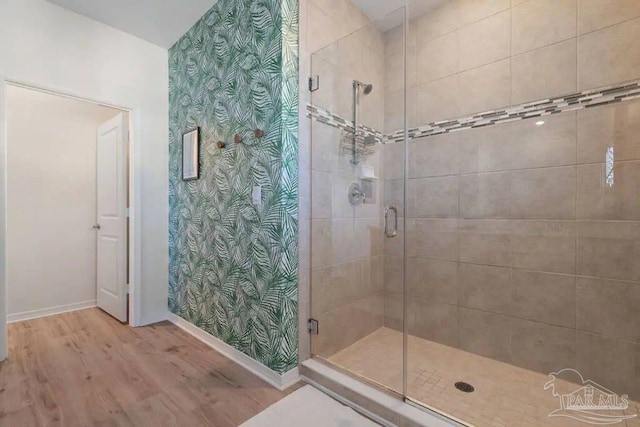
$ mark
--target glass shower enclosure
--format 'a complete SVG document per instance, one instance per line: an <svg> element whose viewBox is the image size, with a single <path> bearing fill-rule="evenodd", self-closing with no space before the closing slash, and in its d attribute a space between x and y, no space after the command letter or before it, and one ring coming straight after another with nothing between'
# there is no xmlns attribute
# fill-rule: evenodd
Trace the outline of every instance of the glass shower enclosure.
<svg viewBox="0 0 640 427"><path fill-rule="evenodd" d="M619 406L591 409L602 420L616 420L625 426L639 426L640 374L640 177L640 65L624 58L626 51L640 52L640 9L623 13L607 2L531 0L493 2L467 1L417 2L340 36L312 54L312 95L306 111L311 120L311 314L320 332L310 337L313 357L407 401L464 424L484 426L584 425L584 409L563 407L562 397L586 392L618 397ZM362 16L354 2L351 13Z"/></svg>

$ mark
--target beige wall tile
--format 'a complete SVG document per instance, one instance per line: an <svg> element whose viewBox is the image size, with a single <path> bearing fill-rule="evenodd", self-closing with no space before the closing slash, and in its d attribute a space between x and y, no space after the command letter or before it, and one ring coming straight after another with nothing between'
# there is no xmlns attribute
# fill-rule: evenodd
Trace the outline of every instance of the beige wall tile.
<svg viewBox="0 0 640 427"><path fill-rule="evenodd" d="M336 35L340 33L340 29L338 23L328 15L321 9L313 4L309 4L309 13L312 18L308 20L307 38L308 42L308 48L309 52L315 52L329 45L335 41Z"/></svg>
<svg viewBox="0 0 640 427"><path fill-rule="evenodd" d="M337 38L350 33L358 29L370 24L369 20L353 3L348 0L314 0L312 4L316 6L328 15L331 19L335 21L340 29L340 33L335 33L331 35ZM315 14L310 12L311 17L315 19Z"/></svg>
<svg viewBox="0 0 640 427"><path fill-rule="evenodd" d="M458 324L457 307L453 305L417 299L410 302L408 309L408 328L409 334L428 339L451 346L458 346Z"/></svg>
<svg viewBox="0 0 640 427"><path fill-rule="evenodd" d="M319 317L322 333L314 337L312 341L314 354L328 357L381 327L383 323L384 303L382 294L377 294L336 309Z"/></svg>
<svg viewBox="0 0 640 427"><path fill-rule="evenodd" d="M487 111L511 105L511 63L510 59L505 59L475 68L461 73L459 78L460 90L460 114L465 115Z"/></svg>
<svg viewBox="0 0 640 427"><path fill-rule="evenodd" d="M464 175L460 177L460 192L459 196L460 204L460 218L470 219L475 218L490 218L495 219L504 218L508 218L510 213L510 172L496 172L471 175Z"/></svg>
<svg viewBox="0 0 640 427"><path fill-rule="evenodd" d="M518 104L577 92L577 40L573 38L566 41L512 57L512 104Z"/></svg>
<svg viewBox="0 0 640 427"><path fill-rule="evenodd" d="M640 284L635 282L626 282L582 277L578 277L577 284L577 328L583 331L595 333L609 337L624 339L640 343Z"/></svg>
<svg viewBox="0 0 640 427"><path fill-rule="evenodd" d="M387 293L400 294L404 293L404 262L402 256L384 255L384 286Z"/></svg>
<svg viewBox="0 0 640 427"><path fill-rule="evenodd" d="M459 308L460 348L470 352L506 362L510 362L509 333L510 326L508 317L497 314L463 308Z"/></svg>
<svg viewBox="0 0 640 427"><path fill-rule="evenodd" d="M460 173L488 172L509 170L513 161L513 153L516 148L512 143L511 128L512 124L508 123L458 132L459 138Z"/></svg>
<svg viewBox="0 0 640 427"><path fill-rule="evenodd" d="M331 262L333 265L371 256L382 255L382 220L375 218L373 219L337 219L331 220L331 224L333 240L333 246Z"/></svg>
<svg viewBox="0 0 640 427"><path fill-rule="evenodd" d="M340 137L340 131L328 125L315 121L311 121L311 168L315 170L332 171L336 166L338 154Z"/></svg>
<svg viewBox="0 0 640 427"><path fill-rule="evenodd" d="M459 88L459 75L456 74L415 87L416 111L416 122L420 125L424 125L445 119L457 118L460 114L459 101L460 97Z"/></svg>
<svg viewBox="0 0 640 427"><path fill-rule="evenodd" d="M379 60L383 61L384 83L385 92L392 92L404 90L405 81L404 80L404 71L406 66L407 76L407 87L412 87L416 85L417 79L417 56L415 44L407 46L406 60L406 64L404 60L404 49L401 43L397 46L394 42L390 45L385 42L384 55L379 52L375 52Z"/></svg>
<svg viewBox="0 0 640 427"><path fill-rule="evenodd" d="M629 20L640 16L640 3L636 0L580 0L578 3L578 14L579 20L578 25L579 33L582 34Z"/></svg>
<svg viewBox="0 0 640 427"><path fill-rule="evenodd" d="M640 161L631 161L629 162L615 162L613 168L613 183L610 187L606 180L606 164L578 165L578 174L577 215L578 219L638 220L640 219L640 200L637 196L640 189Z"/></svg>
<svg viewBox="0 0 640 427"><path fill-rule="evenodd" d="M511 248L512 266L517 268L550 272L575 274L576 269L575 263L576 257L576 224L571 221L512 221Z"/></svg>
<svg viewBox="0 0 640 427"><path fill-rule="evenodd" d="M578 90L584 90L639 78L640 74L640 18L612 26L581 36L578 41Z"/></svg>
<svg viewBox="0 0 640 427"><path fill-rule="evenodd" d="M511 262L510 240L511 228L511 223L507 220L467 220L458 220L458 241L459 261L464 262L497 266L509 266Z"/></svg>
<svg viewBox="0 0 640 427"><path fill-rule="evenodd" d="M576 0L537 0L524 2L512 8L512 53L515 55L553 44L576 36Z"/></svg>
<svg viewBox="0 0 640 427"><path fill-rule="evenodd" d="M479 137L477 131L483 130L495 127L495 126L484 128L480 128L466 131L458 132L459 138L458 147L459 161L459 173L475 173L479 171L479 152L480 146Z"/></svg>
<svg viewBox="0 0 640 427"><path fill-rule="evenodd" d="M456 218L458 214L458 196L459 176L449 176L445 177L410 179L408 185L409 189L407 198L408 217L427 218Z"/></svg>
<svg viewBox="0 0 640 427"><path fill-rule="evenodd" d="M311 286L313 291L311 301L311 316L318 316L331 310L332 308L331 289L332 269L330 266L311 269Z"/></svg>
<svg viewBox="0 0 640 427"><path fill-rule="evenodd" d="M332 209L332 174L324 171L312 170L312 184L311 217L314 218L330 218Z"/></svg>
<svg viewBox="0 0 640 427"><path fill-rule="evenodd" d="M510 312L513 316L555 325L575 328L576 322L576 278L572 275L562 275L513 269L512 274L512 287Z"/></svg>
<svg viewBox="0 0 640 427"><path fill-rule="evenodd" d="M509 313L511 289L510 276L510 268L460 263L458 274L458 291L459 305L463 307L477 309L487 311L494 313Z"/></svg>
<svg viewBox="0 0 640 427"><path fill-rule="evenodd" d="M467 25L510 8L510 0L455 0L458 4L459 21L462 26Z"/></svg>
<svg viewBox="0 0 640 427"><path fill-rule="evenodd" d="M526 320L511 319L511 356L513 364L538 372L547 374L568 367L575 366L576 348L575 330Z"/></svg>
<svg viewBox="0 0 640 427"><path fill-rule="evenodd" d="M327 266L332 265L332 253L333 249L332 230L332 221L325 219L316 219L311 221L311 261L312 268Z"/></svg>
<svg viewBox="0 0 640 427"><path fill-rule="evenodd" d="M403 143L392 143L383 145L383 177L387 180L402 180L404 177L404 147Z"/></svg>
<svg viewBox="0 0 640 427"><path fill-rule="evenodd" d="M640 265L638 261L640 257L640 222L620 222L578 221L577 226L577 271L579 275L626 280L640 280Z"/></svg>
<svg viewBox="0 0 640 427"><path fill-rule="evenodd" d="M399 217L403 217L404 191L404 186L405 182L401 179L396 179L392 180L388 180L384 181L384 206L395 206L398 210Z"/></svg>
<svg viewBox="0 0 640 427"><path fill-rule="evenodd" d="M407 248L408 256L415 257L449 260L456 261L458 257L457 219L414 219L409 222L409 226L407 234Z"/></svg>
<svg viewBox="0 0 640 427"><path fill-rule="evenodd" d="M576 167L558 167L516 171L512 172L511 184L512 218L521 219L575 219Z"/></svg>
<svg viewBox="0 0 640 427"><path fill-rule="evenodd" d="M398 26L383 33L384 53L385 57L390 57L394 54L403 50L404 44L404 26ZM415 47L415 33L413 43L408 43L408 47L409 46ZM410 39L406 41L410 42Z"/></svg>
<svg viewBox="0 0 640 427"><path fill-rule="evenodd" d="M474 68L500 60L509 57L510 53L511 37L511 11L507 10L462 28L459 30L460 52L460 71Z"/></svg>
<svg viewBox="0 0 640 427"><path fill-rule="evenodd" d="M376 294L384 291L384 256L382 255L372 257L363 259L360 263L362 270L362 278L367 294Z"/></svg>
<svg viewBox="0 0 640 427"><path fill-rule="evenodd" d="M384 299L384 326L390 328L401 331L403 328L403 299L402 295L386 293Z"/></svg>
<svg viewBox="0 0 640 427"><path fill-rule="evenodd" d="M377 26L367 18L365 18L366 26L363 27L357 30L354 34L360 41L365 47L369 49L370 53L374 53L378 57L383 56L379 53L383 52L384 46L383 34Z"/></svg>
<svg viewBox="0 0 640 427"><path fill-rule="evenodd" d="M409 144L409 178L416 178L440 176L457 174L459 168L458 163L458 146L457 142L459 133L449 133L445 134L412 140Z"/></svg>
<svg viewBox="0 0 640 427"><path fill-rule="evenodd" d="M359 260L332 265L331 290L331 304L334 309L354 302L364 298L369 294L367 287L363 280L361 262Z"/></svg>
<svg viewBox="0 0 640 427"><path fill-rule="evenodd" d="M417 45L416 70L417 84L421 84L442 78L459 72L459 63L460 61L458 32L451 32Z"/></svg>
<svg viewBox="0 0 640 427"><path fill-rule="evenodd" d="M511 139L510 152L512 160L511 169L539 168L555 166L574 165L576 160L576 112L565 112L559 114L542 117L545 123L540 127L535 124L536 120L523 120L511 123Z"/></svg>
<svg viewBox="0 0 640 427"><path fill-rule="evenodd" d="M402 130L404 127L404 92L401 90L390 92L386 92L384 102L384 129L386 133L392 133L397 130ZM415 107L415 102L413 102L413 106Z"/></svg>
<svg viewBox="0 0 640 427"><path fill-rule="evenodd" d="M384 61L384 89L385 93L403 91L404 89L404 63L402 50L390 53L387 55L385 52Z"/></svg>
<svg viewBox="0 0 640 427"><path fill-rule="evenodd" d="M422 44L437 37L450 32L456 29L461 25L458 4L455 2L445 2L439 7L423 15L416 19L411 21L410 26L410 32L415 31L417 44Z"/></svg>
<svg viewBox="0 0 640 427"><path fill-rule="evenodd" d="M606 159L606 152L609 147L613 147L615 161L634 160L640 159L640 146L637 142L637 137L640 133L640 101L631 101L607 106L579 110L577 114L578 136L578 163L604 163Z"/></svg>
<svg viewBox="0 0 640 427"><path fill-rule="evenodd" d="M336 63L339 59L337 55L333 55L334 49L328 48L312 56L311 61L311 72L312 74L321 76L322 83L318 90L312 93L311 100L314 105L336 112L340 105L345 103L344 99L347 95L340 90L338 79L339 69Z"/></svg>
<svg viewBox="0 0 640 427"><path fill-rule="evenodd" d="M640 400L640 344L577 331L577 340L576 367L583 376L599 383L620 395L627 394L634 400Z"/></svg>
<svg viewBox="0 0 640 427"><path fill-rule="evenodd" d="M457 290L457 281L458 267L457 262L425 259L421 258L412 258L409 263L412 267L408 285L410 299L416 298L441 303L457 304L458 299Z"/></svg>

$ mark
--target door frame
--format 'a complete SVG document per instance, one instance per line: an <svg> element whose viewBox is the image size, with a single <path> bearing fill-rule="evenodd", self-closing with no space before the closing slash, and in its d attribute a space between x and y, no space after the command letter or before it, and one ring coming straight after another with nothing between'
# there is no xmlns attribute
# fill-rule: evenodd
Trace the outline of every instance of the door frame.
<svg viewBox="0 0 640 427"><path fill-rule="evenodd" d="M130 131L128 155L130 204L129 209L129 239L128 243L129 285L129 325L133 327L140 325L141 311L141 261L142 257L141 246L141 224L140 209L142 198L141 184L142 178L142 166L141 162L142 148L138 137L141 133L141 106L123 106L105 99L99 100L59 87L51 87L6 76L0 75L0 362L6 358L8 348L7 335L7 325L8 303L6 235L7 191L7 108L6 87L10 85L95 104L117 109L129 114L129 127Z"/></svg>

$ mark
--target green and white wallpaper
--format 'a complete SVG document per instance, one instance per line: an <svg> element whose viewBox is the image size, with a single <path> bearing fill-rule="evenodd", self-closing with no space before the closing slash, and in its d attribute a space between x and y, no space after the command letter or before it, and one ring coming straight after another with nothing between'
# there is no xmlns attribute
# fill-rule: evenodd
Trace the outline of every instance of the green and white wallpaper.
<svg viewBox="0 0 640 427"><path fill-rule="evenodd" d="M298 55L298 0L221 0L169 50L170 159L169 170L169 310L262 363L278 373L283 373L297 366L297 185ZM201 141L200 180L181 181L181 133L200 126ZM251 202L252 186L262 186L262 203L257 207ZM263 129L265 135L257 140L252 133L255 128ZM243 136L243 143L234 144L234 134ZM216 141L225 141L226 147L219 150Z"/></svg>

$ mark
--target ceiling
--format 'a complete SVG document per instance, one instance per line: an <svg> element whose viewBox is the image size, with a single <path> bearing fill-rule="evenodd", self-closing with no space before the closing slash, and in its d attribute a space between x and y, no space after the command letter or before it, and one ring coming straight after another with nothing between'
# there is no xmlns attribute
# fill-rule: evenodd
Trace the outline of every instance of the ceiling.
<svg viewBox="0 0 640 427"><path fill-rule="evenodd" d="M217 0L81 0L47 0L53 3L90 18L140 38L164 48L169 48L183 35L215 4Z"/></svg>
<svg viewBox="0 0 640 427"><path fill-rule="evenodd" d="M403 14L397 10L406 5L410 19L424 14L448 0L350 0L373 21L380 30L386 31L399 25L403 22Z"/></svg>
<svg viewBox="0 0 640 427"><path fill-rule="evenodd" d="M150 42L164 48L169 48L183 35L218 1L216 0L62 0L47 0L50 2ZM447 0L353 0L351 1L371 19L376 22L376 26L383 31L393 28L402 23L403 19L402 13L391 13L408 4L409 18L422 15Z"/></svg>

